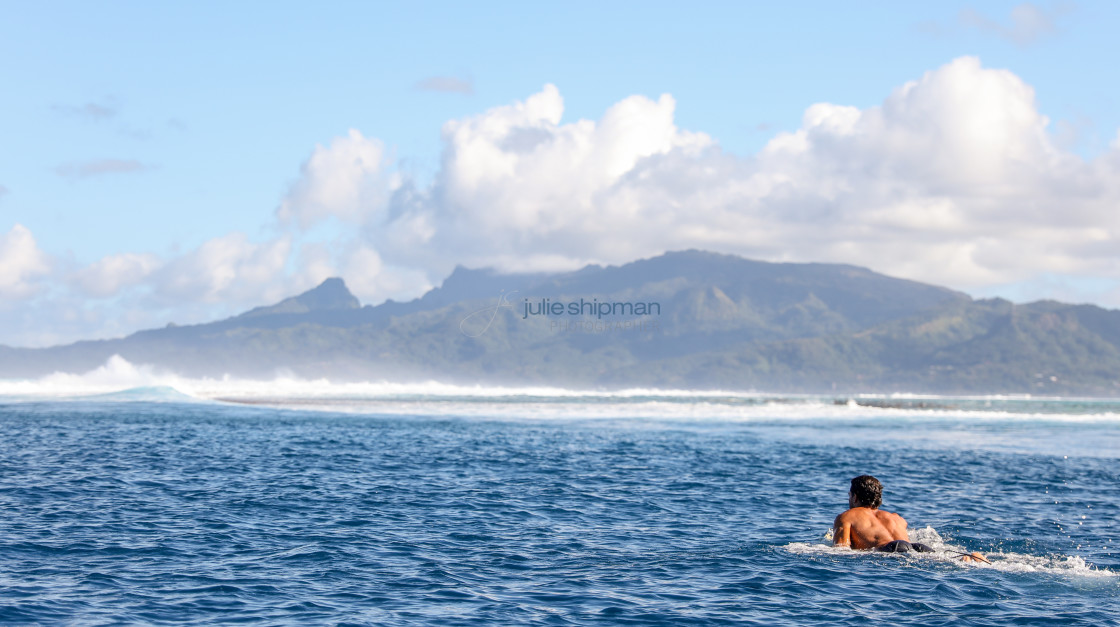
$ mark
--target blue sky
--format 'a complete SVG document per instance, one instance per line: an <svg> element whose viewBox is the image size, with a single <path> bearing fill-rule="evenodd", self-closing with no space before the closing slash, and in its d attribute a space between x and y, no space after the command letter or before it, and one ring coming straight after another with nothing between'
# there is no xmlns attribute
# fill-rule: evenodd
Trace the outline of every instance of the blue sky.
<svg viewBox="0 0 1120 627"><path fill-rule="evenodd" d="M768 260L852 262L881 272L1019 300L1047 297L1120 306L1113 195L1120 114L1114 34L1120 15L1117 3L648 3L481 4L121 3L5 3L0 24L0 324L0 344L33 345L123 334L151 326L207 320L297 292L330 275L342 275L365 303L414 296L442 280L454 265L564 269L590 262L619 263L676 248L707 248ZM1004 147L971 165L966 157L997 143ZM973 147L961 143L995 127L1005 129ZM497 152L529 137L528 151Z"/></svg>

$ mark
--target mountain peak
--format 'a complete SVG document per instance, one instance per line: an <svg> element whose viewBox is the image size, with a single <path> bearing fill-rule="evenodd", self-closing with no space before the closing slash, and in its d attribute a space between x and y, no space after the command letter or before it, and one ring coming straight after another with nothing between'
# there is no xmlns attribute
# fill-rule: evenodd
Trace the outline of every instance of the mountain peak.
<svg viewBox="0 0 1120 627"><path fill-rule="evenodd" d="M318 286L295 297L296 300L305 304L312 310L325 309L349 309L361 307L358 299L348 290L343 279L338 277L332 277L326 279Z"/></svg>
<svg viewBox="0 0 1120 627"><path fill-rule="evenodd" d="M342 278L333 277L325 280L318 286L299 295L288 298L272 306L259 307L242 314L243 317L252 317L264 315L283 314L297 314L321 311L343 310L360 308L360 302L347 288Z"/></svg>

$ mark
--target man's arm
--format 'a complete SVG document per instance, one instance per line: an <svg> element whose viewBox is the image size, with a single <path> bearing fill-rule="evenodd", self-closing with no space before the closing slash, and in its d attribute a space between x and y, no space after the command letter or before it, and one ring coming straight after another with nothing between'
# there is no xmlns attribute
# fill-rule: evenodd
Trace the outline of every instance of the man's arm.
<svg viewBox="0 0 1120 627"><path fill-rule="evenodd" d="M833 540L834 546L850 546L851 542L851 522L842 514L837 516L834 522L833 533Z"/></svg>

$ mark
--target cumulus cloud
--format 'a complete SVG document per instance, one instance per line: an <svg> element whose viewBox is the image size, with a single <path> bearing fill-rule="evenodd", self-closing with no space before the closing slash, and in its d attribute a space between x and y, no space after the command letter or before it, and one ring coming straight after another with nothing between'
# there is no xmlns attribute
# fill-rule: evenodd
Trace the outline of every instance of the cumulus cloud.
<svg viewBox="0 0 1120 627"><path fill-rule="evenodd" d="M104 298L114 296L123 289L139 284L161 265L160 259L152 254L121 253L107 256L78 270L71 277L72 283L85 295L95 298Z"/></svg>
<svg viewBox="0 0 1120 627"><path fill-rule="evenodd" d="M16 224L5 234L0 236L0 296L7 300L18 300L32 295L39 289L38 281L49 273L51 265L48 256L40 250L30 230L20 224Z"/></svg>
<svg viewBox="0 0 1120 627"><path fill-rule="evenodd" d="M974 9L968 8L962 9L958 16L960 23L965 26L996 35L1024 47L1032 45L1047 36L1054 34L1057 30L1057 20L1072 9L1072 5L1067 2L1049 10L1044 9L1030 3L1023 3L1013 7L1007 24L988 17Z"/></svg>
<svg viewBox="0 0 1120 627"><path fill-rule="evenodd" d="M351 129L346 136L336 138L327 146L318 145L308 160L303 164L300 177L291 187L277 210L277 216L282 223L298 222L300 228L307 228L315 223L332 216L347 222L356 222L372 219L384 206L388 190L396 185L396 178L386 171L386 150L381 140L365 138L359 131Z"/></svg>
<svg viewBox="0 0 1120 627"><path fill-rule="evenodd" d="M449 93L457 93L465 95L473 95L474 91L473 82L469 79L464 79L448 76L432 76L417 82L414 87L416 90Z"/></svg>
<svg viewBox="0 0 1120 627"><path fill-rule="evenodd" d="M314 148L276 210L279 236L255 243L239 232L218 237L174 259L128 254L110 256L71 274L74 291L98 299L136 292L177 321L207 319L206 306L245 307L277 301L340 274L364 303L412 298L442 281L456 264L513 271L574 269L588 263L623 263L673 250L698 248L772 261L818 261L856 264L894 275L987 294L1014 284L1027 285L1032 296L1088 293L1108 294L1119 281L1120 131L1107 154L1088 161L1064 148L1037 105L1034 90L1011 71L984 67L977 58L962 57L896 88L877 106L861 108L825 102L806 107L800 127L774 136L759 153L743 157L725 152L712 137L676 127L674 98L632 96L615 103L597 119L564 120L564 102L558 87L547 85L524 100L445 123L442 130L443 150L438 172L422 184L397 171L383 142L354 130ZM17 226L0 243L0 293L30 294L49 266L25 228ZM323 220L336 220L338 229L316 229Z"/></svg>
<svg viewBox="0 0 1120 627"><path fill-rule="evenodd" d="M68 163L58 166L54 171L60 176L71 179L79 179L110 174L131 173L142 172L150 167L136 160L108 159Z"/></svg>
<svg viewBox="0 0 1120 627"><path fill-rule="evenodd" d="M292 245L291 237L282 237L266 243L253 243L242 233L235 232L227 235L209 240L194 250L165 264L153 274L153 289L160 300L168 304L183 302L196 303L255 303L268 302L289 295L283 293L285 271Z"/></svg>
<svg viewBox="0 0 1120 627"><path fill-rule="evenodd" d="M209 321L279 300L310 288L330 276L337 276L329 255L321 259L306 254L295 271L289 271L293 262L291 237L284 236L258 243L237 232L214 238L185 253L166 260L154 254L125 253L109 255L87 265L74 268L72 264L54 263L38 249L29 231L18 224L7 236L0 236L0 305L22 299L18 307L0 307L0 344L24 346L44 346L84 339L122 336L140 329L162 326L169 322L189 324Z"/></svg>
<svg viewBox="0 0 1120 627"><path fill-rule="evenodd" d="M408 300L419 297L435 286L424 269L399 267L385 264L377 251L364 245L355 245L349 250L342 260L339 274L344 278L352 292L364 302L379 302L391 297L397 300Z"/></svg>
<svg viewBox="0 0 1120 627"><path fill-rule="evenodd" d="M613 105L599 121L582 120L562 125L563 101L556 86L546 85L542 91L519 103L490 110L482 115L446 123L442 132L445 145L440 172L428 190L403 189L393 196L390 222L373 231L374 246L396 263L444 272L456 263L491 265L520 270L568 267L604 256L604 247L620 251L629 247L620 236L608 245L606 235L617 236L636 222L626 209L615 209L609 197L643 161L657 155L678 154L684 158L696 158L715 143L706 135L682 131L673 124L674 99L666 94L655 100L636 95Z"/></svg>
<svg viewBox="0 0 1120 627"><path fill-rule="evenodd" d="M673 98L632 96L614 105L600 119L562 123L563 99L551 84L525 101L445 124L443 163L433 183L422 188L406 183L389 196L388 209L364 230L367 244L386 264L426 269L438 281L455 263L518 270L575 268L589 262L620 263L672 249L698 247L771 260L830 261L861 264L892 274L965 288L1024 280L1040 272L1120 276L1116 256L1118 158L1111 155L1090 163L1055 146L1031 88L1010 71L984 68L977 58L963 57L898 88L879 105L865 109L825 103L809 106L798 130L776 135L760 153L746 158L724 153L712 138L675 127Z"/></svg>

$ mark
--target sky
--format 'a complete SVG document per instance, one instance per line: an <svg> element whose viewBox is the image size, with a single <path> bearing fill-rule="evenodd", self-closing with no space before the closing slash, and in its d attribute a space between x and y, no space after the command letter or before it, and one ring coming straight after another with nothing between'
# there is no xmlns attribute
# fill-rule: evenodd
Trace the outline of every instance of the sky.
<svg viewBox="0 0 1120 627"><path fill-rule="evenodd" d="M768 261L849 263L896 276L1022 303L1043 298L1120 308L1120 84L1114 68L1120 2L771 3L715 2L422 3L0 2L0 345L37 346L124 335L141 329L209 321L298 293L339 275L364 304L411 299L438 285L458 265L507 271L570 270L591 263L618 264L692 247Z"/></svg>

